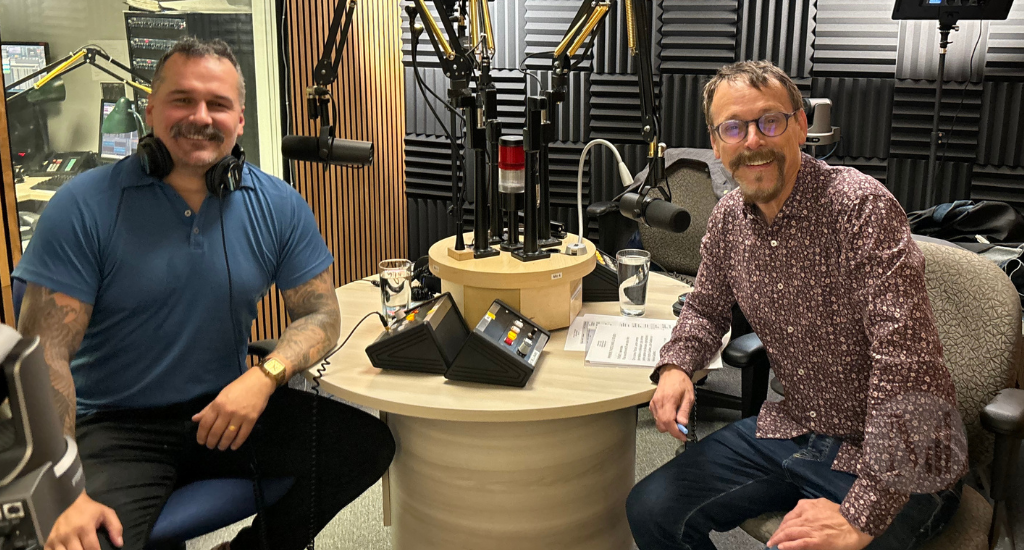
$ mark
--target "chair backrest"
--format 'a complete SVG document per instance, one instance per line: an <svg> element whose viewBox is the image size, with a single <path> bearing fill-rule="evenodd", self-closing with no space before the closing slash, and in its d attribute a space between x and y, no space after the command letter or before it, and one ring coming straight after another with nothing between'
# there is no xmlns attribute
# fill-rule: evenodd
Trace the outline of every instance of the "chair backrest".
<svg viewBox="0 0 1024 550"><path fill-rule="evenodd" d="M1008 277L994 263L963 249L926 242L917 242L926 260L926 286L944 353L944 358L956 388L958 409L965 426L971 465L980 467L991 461L992 447L991 435L981 427L980 412L1000 390L1013 385L1020 367L1022 348L1022 325L1020 300Z"/></svg>
<svg viewBox="0 0 1024 550"><path fill-rule="evenodd" d="M27 285L26 280L16 277L12 277L12 302L14 313L15 325L17 325L20 315L20 310Z"/></svg>
<svg viewBox="0 0 1024 550"><path fill-rule="evenodd" d="M651 252L653 261L667 270L692 276L696 275L700 260L700 243L706 232L708 218L718 199L712 184L711 168L707 162L690 158L679 158L666 168L666 178L672 194L672 202L688 211L691 217L690 227L683 233L678 234L652 228L641 223L639 229L644 248Z"/></svg>

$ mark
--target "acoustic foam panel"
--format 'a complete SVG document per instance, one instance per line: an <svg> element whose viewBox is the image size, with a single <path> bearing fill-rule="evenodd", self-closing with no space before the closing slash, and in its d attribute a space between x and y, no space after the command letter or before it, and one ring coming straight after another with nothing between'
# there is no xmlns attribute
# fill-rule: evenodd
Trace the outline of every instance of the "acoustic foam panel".
<svg viewBox="0 0 1024 550"><path fill-rule="evenodd" d="M424 95L418 85L411 65L406 65L404 70L406 90L405 103L406 133L413 134L444 136L444 132L434 116L430 111L428 104L432 106L443 123L450 130L450 115L444 103L428 93ZM440 68L426 68L420 65L419 74L425 87L444 99L447 95L448 80L444 75ZM456 125L455 137L461 135L461 122Z"/></svg>
<svg viewBox="0 0 1024 550"><path fill-rule="evenodd" d="M708 75L676 74L662 74L663 93L660 115L664 142L671 148L681 147L710 148L710 140L702 108L702 97L704 85L712 78Z"/></svg>
<svg viewBox="0 0 1024 550"><path fill-rule="evenodd" d="M1024 212L1024 168L1016 168L992 166L974 165L970 198L977 201L984 200L990 200L1006 202L1012 204L1019 211Z"/></svg>
<svg viewBox="0 0 1024 550"><path fill-rule="evenodd" d="M739 13L737 0L664 0L661 15L660 70L664 73L712 74L722 66L736 61Z"/></svg>
<svg viewBox="0 0 1024 550"><path fill-rule="evenodd" d="M979 164L1014 166L1024 166L1024 82L985 82L983 87L977 160Z"/></svg>
<svg viewBox="0 0 1024 550"><path fill-rule="evenodd" d="M637 77L632 75L610 75L594 74L590 81L590 135L583 140L602 138L610 141L635 142L641 141L641 102ZM655 109L657 109L659 83L656 76L654 84ZM661 127L664 131L664 122Z"/></svg>
<svg viewBox="0 0 1024 550"><path fill-rule="evenodd" d="M935 98L935 81L896 80L894 96L890 152L891 156L927 158L929 154ZM981 103L981 86L969 84L965 87L963 83L944 83L938 130L944 133L945 143L940 143L937 158L973 160L976 156Z"/></svg>
<svg viewBox="0 0 1024 550"><path fill-rule="evenodd" d="M568 30L579 7L579 0L525 0L525 17L526 25L525 56L532 56L525 59L525 67L536 70L550 70L552 65L551 55ZM589 71L592 64L592 55L584 56L582 48L572 60L582 60L578 66L579 70Z"/></svg>
<svg viewBox="0 0 1024 550"><path fill-rule="evenodd" d="M899 35L899 22L891 20L892 0L871 0L852 3L846 0L818 0L815 24L812 74L816 76L863 76L892 78L895 72Z"/></svg>
<svg viewBox="0 0 1024 550"><path fill-rule="evenodd" d="M518 69L524 55L526 32L525 6L518 0L492 0L489 4L496 51L492 63L492 67L500 69Z"/></svg>
<svg viewBox="0 0 1024 550"><path fill-rule="evenodd" d="M834 154L840 157L856 157L887 158L889 152L891 127L889 122L892 118L895 82L890 79L868 78L819 78L812 78L810 97L832 99L832 125L840 127L841 137ZM834 146L822 146L822 154Z"/></svg>
<svg viewBox="0 0 1024 550"><path fill-rule="evenodd" d="M1008 18L1004 21L991 21L985 58L985 75L987 80L1007 80L1019 82L1024 80L1024 2L1018 0L1011 8Z"/></svg>
<svg viewBox="0 0 1024 550"><path fill-rule="evenodd" d="M946 162L938 163L934 186L927 183L928 164L927 160L889 157L888 161L887 186L907 212L925 209L935 205L970 198L970 186L973 164L966 162Z"/></svg>
<svg viewBox="0 0 1024 550"><path fill-rule="evenodd" d="M793 77L810 77L812 45L814 38L816 9L813 0L743 0L740 4L740 29L737 56L737 60L770 60Z"/></svg>
<svg viewBox="0 0 1024 550"><path fill-rule="evenodd" d="M413 198L451 199L451 181L452 165L449 141L444 137L416 135L407 135L405 139L406 161L406 168L405 172L407 196Z"/></svg>
<svg viewBox="0 0 1024 550"><path fill-rule="evenodd" d="M408 220L409 257L414 259L427 255L429 248L434 242L454 234L455 228L454 219L448 215L448 209L451 205L450 201L413 197L407 198Z"/></svg>
<svg viewBox="0 0 1024 550"><path fill-rule="evenodd" d="M636 74L637 66L637 58L631 55L628 45L628 40L626 22L625 2L620 1L614 3L600 26L595 32L594 53L594 72L608 74ZM652 68L656 73L658 68L659 17L661 10L660 2L647 3L650 34L650 43L652 59Z"/></svg>
<svg viewBox="0 0 1024 550"><path fill-rule="evenodd" d="M896 79L919 79L938 80L939 46L940 33L937 28L937 21L900 21L899 46L896 70ZM980 81L982 77L989 23L982 21L962 21L958 23L960 31L950 33L950 42L945 61L943 81ZM973 68L971 68L972 52L974 55Z"/></svg>
<svg viewBox="0 0 1024 550"><path fill-rule="evenodd" d="M878 180L885 185L887 181L888 164L886 159L854 157L840 157L832 156L825 161L832 166L846 166L854 168Z"/></svg>

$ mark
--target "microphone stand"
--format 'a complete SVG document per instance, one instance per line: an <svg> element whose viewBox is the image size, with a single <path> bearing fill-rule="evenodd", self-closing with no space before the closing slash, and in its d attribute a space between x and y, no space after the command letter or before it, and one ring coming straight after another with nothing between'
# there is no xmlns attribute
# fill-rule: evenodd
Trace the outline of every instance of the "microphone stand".
<svg viewBox="0 0 1024 550"><path fill-rule="evenodd" d="M413 9L409 9L410 27L414 27L414 16L417 11L424 22L431 42L445 75L449 80L448 96L450 108L452 175L452 206L450 213L455 217L456 239L454 247L449 250L449 255L459 261L475 257L479 258L497 255L499 251L491 249L487 232L487 216L486 197L488 193L486 165L484 159L487 138L482 109L477 108L478 99L471 93L469 83L473 75L473 51L466 48L462 42L465 27L464 18L459 18L459 32L453 27L445 0L433 0L444 29L444 34L428 9L424 0L414 0ZM457 119L454 109L462 109L466 122L465 132L466 148L473 151L475 188L474 229L474 249L467 252L464 239L463 196L458 167L459 154L454 135ZM475 9L470 12L473 28L477 30L479 13ZM472 7L476 8L477 0L470 0Z"/></svg>
<svg viewBox="0 0 1024 550"><path fill-rule="evenodd" d="M512 256L522 261L530 261L548 258L551 253L539 249L538 242L537 209L537 187L542 166L540 162L540 150L543 142L542 135L542 127L543 115L547 108L547 99L542 96L532 96L527 98L527 112L526 127L523 134L525 160L524 219L525 228L523 247L511 252Z"/></svg>
<svg viewBox="0 0 1024 550"><path fill-rule="evenodd" d="M554 142L557 137L556 110L566 97L568 86L568 75L571 69L571 59L591 34L610 9L610 2L606 0L597 2L585 1L578 10L566 33L554 51L552 67L552 89L542 92L547 104L542 113L540 122L541 136L539 144L539 164L542 168L539 175L538 245L543 248L559 245L562 240L551 235L550 193L549 144Z"/></svg>
<svg viewBox="0 0 1024 550"><path fill-rule="evenodd" d="M937 166L936 158L938 145L942 136L939 130L940 111L943 92L943 83L945 59L949 43L949 35L952 30L960 30L955 24L956 20L940 21L939 27L940 37L940 49L937 80L936 85L936 96L934 108L928 165L927 183L934 189Z"/></svg>
<svg viewBox="0 0 1024 550"><path fill-rule="evenodd" d="M625 193L620 202L620 213L626 217L646 223L646 209L656 199L650 191L658 190L666 200L671 201L671 191L666 183L662 188L661 183L665 181L665 162L664 155L665 145L658 141L653 84L653 71L651 63L650 28L650 19L646 6L647 0L625 0L625 8L627 19L627 33L628 43L631 54L637 58L638 85L640 90L642 137L648 144L648 174L635 193Z"/></svg>

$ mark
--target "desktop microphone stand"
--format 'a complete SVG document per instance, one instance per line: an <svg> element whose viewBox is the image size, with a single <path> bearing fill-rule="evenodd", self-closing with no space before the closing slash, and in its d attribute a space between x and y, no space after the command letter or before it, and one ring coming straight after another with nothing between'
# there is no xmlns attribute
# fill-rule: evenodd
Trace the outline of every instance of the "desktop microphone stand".
<svg viewBox="0 0 1024 550"><path fill-rule="evenodd" d="M548 258L551 253L539 249L538 241L537 196L537 188L542 167L540 163L540 151L543 141L542 137L543 131L542 125L543 115L547 107L547 99L542 96L532 96L527 98L527 112L526 127L523 134L525 160L524 221L524 241L521 249L515 250L511 253L513 257L522 261L530 261Z"/></svg>

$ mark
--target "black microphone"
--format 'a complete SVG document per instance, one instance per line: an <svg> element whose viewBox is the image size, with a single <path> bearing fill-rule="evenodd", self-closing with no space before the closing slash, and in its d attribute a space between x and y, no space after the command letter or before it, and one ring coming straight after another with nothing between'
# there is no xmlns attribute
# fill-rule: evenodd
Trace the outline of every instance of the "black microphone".
<svg viewBox="0 0 1024 550"><path fill-rule="evenodd" d="M637 193L625 193L619 201L620 211L624 216L641 221L650 227L676 233L682 233L690 226L690 215L686 210L667 201L649 196L642 196Z"/></svg>
<svg viewBox="0 0 1024 550"><path fill-rule="evenodd" d="M371 164L373 160L373 142L350 140L325 136L321 138L309 136L285 136L282 140L282 154L287 159L301 161L326 163L330 165L363 166Z"/></svg>

